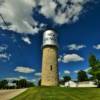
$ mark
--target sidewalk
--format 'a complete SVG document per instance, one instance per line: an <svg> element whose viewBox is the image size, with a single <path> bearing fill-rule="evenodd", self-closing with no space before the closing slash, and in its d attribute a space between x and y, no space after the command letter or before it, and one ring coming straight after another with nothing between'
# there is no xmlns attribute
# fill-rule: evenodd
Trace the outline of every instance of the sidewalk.
<svg viewBox="0 0 100 100"><path fill-rule="evenodd" d="M14 89L12 90L0 90L0 100L9 100L14 97L27 90L28 89Z"/></svg>

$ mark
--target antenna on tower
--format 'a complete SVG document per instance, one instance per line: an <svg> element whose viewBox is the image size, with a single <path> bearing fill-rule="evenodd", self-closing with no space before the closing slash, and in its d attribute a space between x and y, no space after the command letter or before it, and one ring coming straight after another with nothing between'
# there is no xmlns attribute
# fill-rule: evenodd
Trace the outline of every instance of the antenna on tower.
<svg viewBox="0 0 100 100"><path fill-rule="evenodd" d="M0 16L3 21L3 22L7 28L8 30L9 28L7 24L2 15L1 13Z"/></svg>

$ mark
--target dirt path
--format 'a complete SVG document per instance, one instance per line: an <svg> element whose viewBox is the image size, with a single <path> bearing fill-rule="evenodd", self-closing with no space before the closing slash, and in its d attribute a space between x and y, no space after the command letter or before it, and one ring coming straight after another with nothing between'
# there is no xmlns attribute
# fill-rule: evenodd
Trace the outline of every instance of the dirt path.
<svg viewBox="0 0 100 100"><path fill-rule="evenodd" d="M28 89L14 89L12 90L0 90L0 100L9 100L14 97L18 95Z"/></svg>

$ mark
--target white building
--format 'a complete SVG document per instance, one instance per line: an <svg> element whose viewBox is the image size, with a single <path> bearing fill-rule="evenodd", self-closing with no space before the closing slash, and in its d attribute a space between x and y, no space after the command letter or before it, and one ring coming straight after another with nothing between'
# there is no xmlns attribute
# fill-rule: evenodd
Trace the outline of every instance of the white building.
<svg viewBox="0 0 100 100"><path fill-rule="evenodd" d="M76 83L73 81L68 81L70 82L65 82L65 87L77 87L77 83Z"/></svg>
<svg viewBox="0 0 100 100"><path fill-rule="evenodd" d="M16 83L8 82L8 84L7 85L12 87L12 86L16 87Z"/></svg>
<svg viewBox="0 0 100 100"><path fill-rule="evenodd" d="M98 86L94 84L96 83L92 81L87 81L85 82L80 82L78 83L78 87L96 87Z"/></svg>
<svg viewBox="0 0 100 100"><path fill-rule="evenodd" d="M80 82L77 83L73 81L68 81L70 82L65 82L65 85L60 87L96 87L98 86L94 84L96 83L92 81L88 81Z"/></svg>

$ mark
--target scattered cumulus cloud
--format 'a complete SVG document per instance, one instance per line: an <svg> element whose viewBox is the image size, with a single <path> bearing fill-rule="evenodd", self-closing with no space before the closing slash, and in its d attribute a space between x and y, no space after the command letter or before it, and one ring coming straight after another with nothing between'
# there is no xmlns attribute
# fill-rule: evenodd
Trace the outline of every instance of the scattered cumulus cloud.
<svg viewBox="0 0 100 100"><path fill-rule="evenodd" d="M10 81L23 79L27 79L27 77L21 76L17 77L10 77L4 78L9 81Z"/></svg>
<svg viewBox="0 0 100 100"><path fill-rule="evenodd" d="M84 58L76 54L68 54L64 55L64 56L62 60L62 62L67 63L72 62L83 61L84 59Z"/></svg>
<svg viewBox="0 0 100 100"><path fill-rule="evenodd" d="M19 78L15 77L9 77L5 78L6 80L11 81L15 80L19 80Z"/></svg>
<svg viewBox="0 0 100 100"><path fill-rule="evenodd" d="M89 67L84 70L86 72L87 72L92 68L90 67Z"/></svg>
<svg viewBox="0 0 100 100"><path fill-rule="evenodd" d="M79 71L80 70L77 70L73 71L77 74Z"/></svg>
<svg viewBox="0 0 100 100"><path fill-rule="evenodd" d="M94 45L93 48L99 50L100 50L100 44L96 44L98 45Z"/></svg>
<svg viewBox="0 0 100 100"><path fill-rule="evenodd" d="M45 17L45 18L53 20L54 24L62 25L63 24L68 24L74 22L76 22L78 20L80 15L82 14L84 7L85 4L91 0L0 0L0 13L3 17L8 26L8 29L21 33L29 33L34 34L39 32L45 25L45 23L41 22L41 23L36 20L32 15L36 14L35 13L35 7L36 9L39 5L40 7L41 8L37 10L37 13L39 13ZM4 24L2 18L0 18L0 27L4 29L7 29L7 28Z"/></svg>
<svg viewBox="0 0 100 100"><path fill-rule="evenodd" d="M28 73L26 74L31 73L35 72L35 70L29 67L25 67L19 66L15 68L14 71L22 73Z"/></svg>
<svg viewBox="0 0 100 100"><path fill-rule="evenodd" d="M22 37L22 40L26 43L30 45L31 43L31 41L29 37Z"/></svg>
<svg viewBox="0 0 100 100"><path fill-rule="evenodd" d="M27 79L27 77L21 76L19 76L19 79Z"/></svg>
<svg viewBox="0 0 100 100"><path fill-rule="evenodd" d="M92 67L87 67L89 68L83 69L83 71L85 71L87 74L88 72L91 68ZM74 71L76 74L81 70L82 70L82 69L79 70L76 70Z"/></svg>
<svg viewBox="0 0 100 100"><path fill-rule="evenodd" d="M5 60L10 60L10 56L12 55L5 53L0 53L0 59Z"/></svg>
<svg viewBox="0 0 100 100"><path fill-rule="evenodd" d="M31 82L36 82L38 80L36 79L32 79Z"/></svg>
<svg viewBox="0 0 100 100"><path fill-rule="evenodd" d="M27 33L31 33L33 34L34 32L38 32L37 22L33 19L35 18L32 18L32 16L33 12L34 14L33 9L36 5L35 2L36 4L35 0L4 0L4 1L0 6L0 14L2 15L6 22L6 23L10 24L8 25L9 29L9 30L18 31L16 32L25 33L23 32ZM4 24L1 18L0 20L0 26L4 29L8 28L4 25Z"/></svg>
<svg viewBox="0 0 100 100"><path fill-rule="evenodd" d="M65 70L64 73L65 74L69 75L71 72L69 70Z"/></svg>
<svg viewBox="0 0 100 100"><path fill-rule="evenodd" d="M85 4L90 0L39 0L39 4L41 7L41 8L39 12L45 16L45 17L50 18L56 23L62 25L62 24L74 22L78 20L79 19L79 15L81 14L84 7L84 3Z"/></svg>
<svg viewBox="0 0 100 100"><path fill-rule="evenodd" d="M4 78L10 82L15 81L13 80L18 80L25 79L30 82L32 82L36 84L38 83L39 79L40 78L28 79L28 77L23 76L19 76L17 77L10 77Z"/></svg>
<svg viewBox="0 0 100 100"><path fill-rule="evenodd" d="M3 44L1 45L0 46L0 52L2 52L6 50L7 50L8 46L9 45Z"/></svg>
<svg viewBox="0 0 100 100"><path fill-rule="evenodd" d="M9 45L3 44L1 45L0 46L0 60L3 61L9 61L11 56L11 54L7 52L8 46Z"/></svg>
<svg viewBox="0 0 100 100"><path fill-rule="evenodd" d="M58 58L58 62L61 62L62 61L62 57L64 57L60 55Z"/></svg>
<svg viewBox="0 0 100 100"><path fill-rule="evenodd" d="M86 47L85 45L79 45L75 44L71 44L67 46L69 50L79 50Z"/></svg>
<svg viewBox="0 0 100 100"><path fill-rule="evenodd" d="M40 77L42 75L40 74L42 73L38 72L34 74L35 76Z"/></svg>

